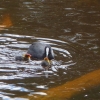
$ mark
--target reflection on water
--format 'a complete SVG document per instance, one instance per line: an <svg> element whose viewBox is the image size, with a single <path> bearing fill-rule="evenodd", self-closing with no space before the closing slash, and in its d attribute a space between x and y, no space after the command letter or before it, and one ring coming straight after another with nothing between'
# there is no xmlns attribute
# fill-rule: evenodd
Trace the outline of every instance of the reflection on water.
<svg viewBox="0 0 100 100"><path fill-rule="evenodd" d="M1 90L10 93L9 95L11 96L15 96L18 95L19 97L21 92L21 95L26 94L39 94L44 95L35 91L43 89L47 89L51 86L56 84L56 82L54 80L59 77L59 75L67 74L66 72L67 68L76 64L77 63L73 61L73 55L66 49L62 48L61 49L62 45L67 45L67 43L63 41L54 39L30 36L22 35L10 34L4 33L0 35L1 42L0 55L0 73L1 71L0 77L1 75L0 80L4 81L0 84L2 85ZM22 55L26 53L28 48L30 45L30 43L25 39L30 39L30 41L38 41L46 43L51 45L54 50L56 59L52 61L53 63L52 68L48 70L51 70L47 72L45 72L41 65L41 61L22 62L15 61L15 56L20 55ZM46 73L48 73L48 78L46 77ZM60 55L59 56L59 57L56 56ZM19 41L17 40L20 39ZM60 72L57 71L59 70ZM60 79L59 81L61 81ZM66 60L63 60L64 59Z"/></svg>
<svg viewBox="0 0 100 100"><path fill-rule="evenodd" d="M1 13L0 20L0 75L0 86L1 84L0 91L0 95L3 99L4 100L8 99L11 100L11 98L15 97L15 100L19 99L20 96L28 94L28 95L37 94L44 95L48 95L45 93L41 92L41 90L49 89L51 87L57 86L62 84L70 80L72 80L82 75L99 68L99 64L100 60L99 61L100 48L99 44L100 38L99 40L100 19L99 21L100 14L99 7L97 3L88 3L91 1L86 2L82 2L82 0L79 2L73 0L69 1L63 0L52 1L44 0L33 0L35 1L20 0L16 1L16 3L13 1L5 0L1 2L0 7L0 15ZM16 62L15 60L15 56L20 55L24 55L27 51L28 48L31 43L36 41L39 41L45 43L50 44L54 50L55 56L52 67L49 69L48 74L48 78L46 78L46 75L41 65L40 66L41 61L21 62ZM100 2L96 0L95 0L95 2ZM82 100L81 96L80 99ZM87 5L90 4L89 6ZM20 100L22 99L21 97Z"/></svg>

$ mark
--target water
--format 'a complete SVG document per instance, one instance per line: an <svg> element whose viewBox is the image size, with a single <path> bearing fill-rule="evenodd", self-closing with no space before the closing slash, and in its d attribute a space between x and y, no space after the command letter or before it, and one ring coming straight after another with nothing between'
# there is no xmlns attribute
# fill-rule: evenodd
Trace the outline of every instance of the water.
<svg viewBox="0 0 100 100"><path fill-rule="evenodd" d="M84 1L80 0L80 2L75 0L33 0L30 1L26 0L19 0L15 2L10 0L3 0L0 4L0 27L1 25L0 32L0 86L1 84L0 91L0 97L4 100L8 99L9 100L13 100L22 99L21 96L28 95L36 94L43 95L47 95L40 90L47 90L52 87L60 86L66 82L77 78L89 72L99 69L100 61L99 57L100 53L100 34L99 36L100 28L100 9L98 0L94 1ZM21 62L15 61L15 56L24 55L27 51L27 50L31 43L36 41L39 41L45 43L50 44L54 50L55 56L55 60L53 60L53 64L52 68L50 68L48 72L44 72L44 70L41 65L40 66L41 61ZM85 100L89 99L94 98L99 98L98 91L100 92L95 86L95 91L92 89L81 95L78 99ZM91 90L95 95L93 98L91 95ZM77 97L71 99L77 100ZM46 73L49 75L46 77Z"/></svg>

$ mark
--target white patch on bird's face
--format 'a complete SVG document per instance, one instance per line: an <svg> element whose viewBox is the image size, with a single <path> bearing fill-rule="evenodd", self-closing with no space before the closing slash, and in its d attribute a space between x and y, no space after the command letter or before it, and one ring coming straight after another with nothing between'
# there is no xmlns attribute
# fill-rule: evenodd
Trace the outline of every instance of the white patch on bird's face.
<svg viewBox="0 0 100 100"><path fill-rule="evenodd" d="M49 53L49 49L50 48L46 47L46 57L48 57Z"/></svg>

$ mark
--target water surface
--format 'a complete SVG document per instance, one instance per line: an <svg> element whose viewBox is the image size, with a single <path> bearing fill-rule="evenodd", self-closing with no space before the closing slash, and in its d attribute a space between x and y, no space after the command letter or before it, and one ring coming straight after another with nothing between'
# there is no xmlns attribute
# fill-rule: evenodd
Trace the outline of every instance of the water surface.
<svg viewBox="0 0 100 100"><path fill-rule="evenodd" d="M25 95L30 95L35 94L46 95L40 91L61 85L68 81L70 81L79 77L94 70L99 69L100 61L100 44L99 46L100 40L100 34L99 36L100 28L100 8L99 1L95 0L94 2L89 0L85 1L81 0L70 0L72 1L66 0L29 0L31 1L25 0L12 1L10 0L3 0L0 4L0 22L1 26L0 31L0 86L1 84L0 91L0 97L4 100L8 99L9 100L20 100L24 98L18 98ZM55 59L53 61L53 66L49 70L48 79L45 75L44 70L41 65L40 66L41 61L19 62L15 61L15 56L20 55L24 55L27 51L27 50L31 43L36 41L39 41L45 43L50 44L54 50L55 55ZM94 89L88 90L87 92L81 95L78 99L84 100L88 100L92 98L95 100L100 97L98 94L100 93L100 89L98 90L95 86ZM96 95L92 96L91 91ZM76 98L78 97L73 98L73 100Z"/></svg>

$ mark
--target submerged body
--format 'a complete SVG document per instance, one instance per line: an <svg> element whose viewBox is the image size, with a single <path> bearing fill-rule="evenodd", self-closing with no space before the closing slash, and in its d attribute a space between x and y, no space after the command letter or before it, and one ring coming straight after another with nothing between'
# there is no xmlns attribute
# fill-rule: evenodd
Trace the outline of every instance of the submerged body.
<svg viewBox="0 0 100 100"><path fill-rule="evenodd" d="M48 44L46 44L38 42L35 42L31 44L27 52L27 54L30 54L31 56L32 61L34 59L38 60L42 60L46 57L48 57L49 60L54 59L54 54L52 49L50 45ZM47 50L49 51L46 51Z"/></svg>

